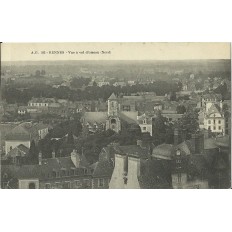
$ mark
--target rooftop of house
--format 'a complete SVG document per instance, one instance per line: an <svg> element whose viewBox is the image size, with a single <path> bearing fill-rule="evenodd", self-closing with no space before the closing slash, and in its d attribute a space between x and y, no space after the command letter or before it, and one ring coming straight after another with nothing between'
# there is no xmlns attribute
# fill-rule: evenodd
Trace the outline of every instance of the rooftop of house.
<svg viewBox="0 0 232 232"><path fill-rule="evenodd" d="M215 142L217 146L221 147L225 147L229 148L230 146L231 140L229 135L224 135L226 136L218 137L216 138Z"/></svg>
<svg viewBox="0 0 232 232"><path fill-rule="evenodd" d="M116 100L117 98L113 92L110 97L109 96L108 100Z"/></svg>
<svg viewBox="0 0 232 232"><path fill-rule="evenodd" d="M175 154L175 146L171 144L163 144L159 145L154 148L153 149L152 153L152 157L160 159L169 160L171 160Z"/></svg>
<svg viewBox="0 0 232 232"><path fill-rule="evenodd" d="M30 122L25 122L18 125L9 131L5 137L5 140L30 140L32 136L37 136L38 131L44 129L48 128L50 127L42 123L36 123L34 124Z"/></svg>
<svg viewBox="0 0 232 232"><path fill-rule="evenodd" d="M212 114L217 114L215 113L220 114L221 114L221 110L219 106L216 104L212 104L210 108L208 109L207 114L209 116Z"/></svg>
<svg viewBox="0 0 232 232"><path fill-rule="evenodd" d="M205 100L212 100L215 101L213 100L220 101L222 100L222 95L221 94L209 93L210 94L205 94L202 98Z"/></svg>
<svg viewBox="0 0 232 232"><path fill-rule="evenodd" d="M3 160L5 160L9 158L10 157L14 157L18 156L22 157L27 156L29 152L29 147L28 149L25 145L21 144L19 145L8 152L3 158Z"/></svg>
<svg viewBox="0 0 232 232"><path fill-rule="evenodd" d="M111 177L113 172L114 166L112 160L101 160L97 162L92 165L91 167L93 170L93 177L97 178L98 177Z"/></svg>
<svg viewBox="0 0 232 232"><path fill-rule="evenodd" d="M70 156L68 157L61 157L55 158L43 159L41 165L37 164L33 165L25 165L21 166L13 165L2 165L2 173L6 173L11 176L17 179L27 179L36 178L41 180L51 178L53 172L76 170L77 169L81 169L81 170L89 168L88 166L84 166L82 165L81 164L79 168L76 168ZM65 173L65 177L69 176ZM84 176L84 172L79 175L83 174Z"/></svg>
<svg viewBox="0 0 232 232"><path fill-rule="evenodd" d="M57 101L53 98L33 98L28 102L31 103L53 103Z"/></svg>

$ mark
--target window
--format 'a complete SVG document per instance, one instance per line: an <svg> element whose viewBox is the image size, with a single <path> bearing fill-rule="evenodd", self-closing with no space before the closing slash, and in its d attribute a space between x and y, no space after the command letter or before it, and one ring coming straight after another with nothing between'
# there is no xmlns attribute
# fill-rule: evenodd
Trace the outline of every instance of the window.
<svg viewBox="0 0 232 232"><path fill-rule="evenodd" d="M208 129L211 130L211 126L209 126Z"/></svg>
<svg viewBox="0 0 232 232"><path fill-rule="evenodd" d="M146 127L143 127L143 131L146 131Z"/></svg>
<svg viewBox="0 0 232 232"><path fill-rule="evenodd" d="M84 169L84 174L87 174L87 169Z"/></svg>
<svg viewBox="0 0 232 232"><path fill-rule="evenodd" d="M144 119L143 122L143 124L146 124L146 119Z"/></svg>
<svg viewBox="0 0 232 232"><path fill-rule="evenodd" d="M214 126L213 129L216 130L216 126Z"/></svg>
<svg viewBox="0 0 232 232"><path fill-rule="evenodd" d="M10 150L12 150L12 146L10 146Z"/></svg>
<svg viewBox="0 0 232 232"><path fill-rule="evenodd" d="M213 121L215 125L215 118Z"/></svg>
<svg viewBox="0 0 232 232"><path fill-rule="evenodd" d="M100 178L99 180L98 178L98 187L103 187L104 185L104 179Z"/></svg>
<svg viewBox="0 0 232 232"><path fill-rule="evenodd" d="M46 183L45 186L46 189L50 189L51 188L51 184L50 183Z"/></svg>
<svg viewBox="0 0 232 232"><path fill-rule="evenodd" d="M218 126L218 130L221 130L221 126Z"/></svg>
<svg viewBox="0 0 232 232"><path fill-rule="evenodd" d="M221 124L221 120L218 120L218 124Z"/></svg>
<svg viewBox="0 0 232 232"><path fill-rule="evenodd" d="M211 120L208 120L208 124L211 124Z"/></svg>
<svg viewBox="0 0 232 232"><path fill-rule="evenodd" d="M181 161L182 160L178 159L177 158L176 163L181 163Z"/></svg>
<svg viewBox="0 0 232 232"><path fill-rule="evenodd" d="M111 124L116 124L116 119L111 119Z"/></svg>

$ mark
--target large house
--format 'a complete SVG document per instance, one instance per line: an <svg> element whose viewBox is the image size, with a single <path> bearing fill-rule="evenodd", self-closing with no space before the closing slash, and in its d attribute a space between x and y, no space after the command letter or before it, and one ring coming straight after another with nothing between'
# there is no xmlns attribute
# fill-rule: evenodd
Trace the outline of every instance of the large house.
<svg viewBox="0 0 232 232"><path fill-rule="evenodd" d="M5 154L8 154L9 151L22 144L28 148L30 148L31 141L33 140L37 143L39 140L44 138L48 133L49 126L45 125L46 124L38 123L25 122L18 125L12 129L6 134L5 139Z"/></svg>
<svg viewBox="0 0 232 232"><path fill-rule="evenodd" d="M221 99L221 95L215 94L207 94L202 98L202 102L201 104L202 108L200 112L199 113L199 124L201 129L211 130L210 131L216 134L220 134L224 135L226 130L226 119L223 110L223 104Z"/></svg>

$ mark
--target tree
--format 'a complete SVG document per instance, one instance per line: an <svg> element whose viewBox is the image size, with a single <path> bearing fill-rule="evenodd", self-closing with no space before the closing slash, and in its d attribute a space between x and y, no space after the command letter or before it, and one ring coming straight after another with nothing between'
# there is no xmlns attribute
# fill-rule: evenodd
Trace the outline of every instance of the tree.
<svg viewBox="0 0 232 232"><path fill-rule="evenodd" d="M179 114L184 114L186 111L186 109L184 105L178 105L176 109L178 115Z"/></svg>
<svg viewBox="0 0 232 232"><path fill-rule="evenodd" d="M45 76L46 72L45 70L41 70L41 76Z"/></svg>
<svg viewBox="0 0 232 232"><path fill-rule="evenodd" d="M36 163L38 159L38 154L37 149L35 143L35 142L36 141L32 140L30 145L29 154L30 158L33 163L35 162Z"/></svg>
<svg viewBox="0 0 232 232"><path fill-rule="evenodd" d="M156 116L153 120L152 125L152 135L154 144L157 145L161 144L165 142L165 137L167 126L167 119L164 117L162 115L160 111L158 111L156 112Z"/></svg>
<svg viewBox="0 0 232 232"><path fill-rule="evenodd" d="M74 139L73 134L71 129L69 133L68 132L67 140L67 144L73 145L74 143Z"/></svg>
<svg viewBox="0 0 232 232"><path fill-rule="evenodd" d="M185 130L186 132L187 139L190 139L192 134L197 132L199 130L198 115L196 111L190 110L186 112L180 120L175 123L175 127L179 128L181 130Z"/></svg>

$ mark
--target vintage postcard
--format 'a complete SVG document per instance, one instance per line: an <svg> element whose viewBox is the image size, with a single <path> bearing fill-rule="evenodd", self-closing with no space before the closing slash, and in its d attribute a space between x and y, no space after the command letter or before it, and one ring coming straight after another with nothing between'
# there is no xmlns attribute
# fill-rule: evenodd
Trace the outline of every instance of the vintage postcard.
<svg viewBox="0 0 232 232"><path fill-rule="evenodd" d="M227 189L231 188L231 53L230 43L1 43L1 50L0 134L1 189Z"/></svg>

